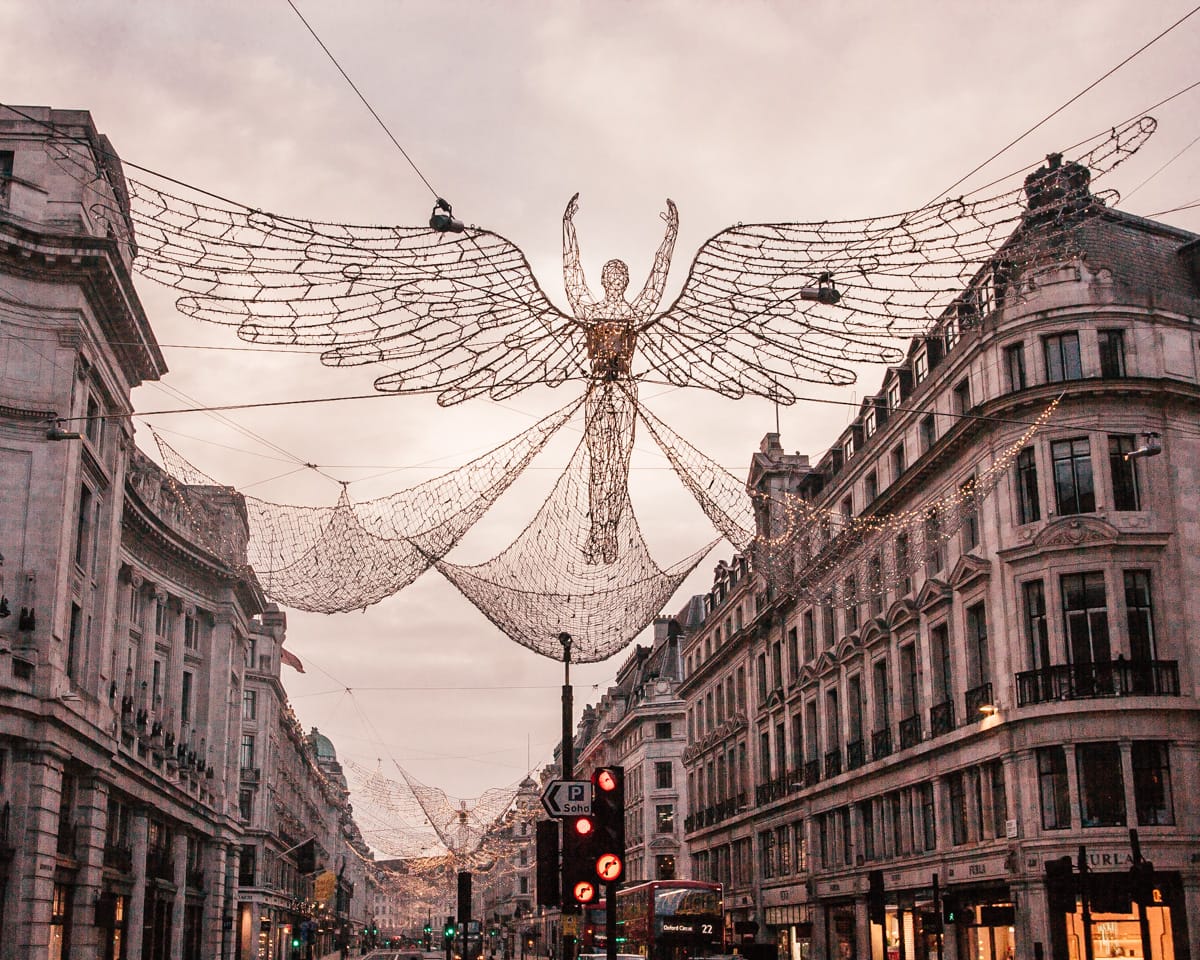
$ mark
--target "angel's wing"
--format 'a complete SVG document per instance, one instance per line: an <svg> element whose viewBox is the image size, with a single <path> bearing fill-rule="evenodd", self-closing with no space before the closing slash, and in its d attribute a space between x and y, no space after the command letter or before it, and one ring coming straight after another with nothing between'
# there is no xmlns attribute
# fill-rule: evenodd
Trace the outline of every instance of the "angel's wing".
<svg viewBox="0 0 1200 960"><path fill-rule="evenodd" d="M320 349L322 362L335 366L379 363L392 369L375 381L378 390L408 393L436 392L445 405L484 393L504 399L535 383L557 384L586 375L584 340L580 327L548 301L521 251L503 236L469 226L461 233L441 233L427 228L354 226L307 221L181 197L144 182L130 181L138 250L137 266L143 274L189 294L177 301L181 312L207 321L236 325L240 337L251 342Z"/></svg>
<svg viewBox="0 0 1200 960"><path fill-rule="evenodd" d="M982 305L963 301L979 293L971 279L990 258L996 292L1042 261L1062 260L1072 229L1103 206L1103 201L1087 193L1088 174L1072 163L1049 170L1041 186L1030 177L1029 198L1023 186L987 198L946 200L901 214L854 221L739 225L713 236L697 253L679 298L643 329L638 345L650 370L642 378L683 386L701 386L729 396L757 395L790 404L798 381L847 384L856 378L849 365L860 361L899 362L899 338L925 333L936 319L952 311L966 319ZM1154 120L1142 118L1113 131L1076 162L1090 169L1093 179L1132 154L1153 131ZM1075 178L1065 188L1052 177L1056 170ZM821 288L839 293L836 300Z"/></svg>

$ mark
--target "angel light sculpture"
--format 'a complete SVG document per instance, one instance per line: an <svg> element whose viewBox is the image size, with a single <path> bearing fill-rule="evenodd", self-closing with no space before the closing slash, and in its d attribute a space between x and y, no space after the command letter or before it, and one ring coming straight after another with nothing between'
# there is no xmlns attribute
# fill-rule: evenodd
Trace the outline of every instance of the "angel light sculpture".
<svg viewBox="0 0 1200 960"><path fill-rule="evenodd" d="M447 228L336 225L274 215L222 201L176 196L159 187L130 179L130 222L137 234L137 266L145 275L184 291L178 309L201 320L236 325L240 337L251 342L314 349L328 366L378 364L389 369L374 382L380 392L435 393L442 406L481 396L505 400L534 385L584 381L589 509L583 555L596 564L610 563L619 551L618 523L625 505L639 382L702 388L732 398L751 395L790 405L801 383L851 384L858 362L898 363L904 338L925 333L935 323L973 324L992 305L967 301L984 287L971 278L1003 250L1003 271L996 269L995 293L1016 300L1053 266L1074 256L1080 226L1104 206L1104 197L1090 193L1090 182L1132 154L1154 129L1153 119L1142 117L1095 138L1072 162L1049 165L1029 181L991 195L950 198L901 213L858 220L735 225L713 235L697 251L678 297L663 310L660 304L678 230L676 205L667 203L667 229L644 288L628 301L629 268L620 260L608 260L601 274L602 298L592 298L585 281L574 224L579 195L570 200L563 219L564 277L570 313L557 308L541 288L520 248L497 233L454 221L445 205Z"/></svg>

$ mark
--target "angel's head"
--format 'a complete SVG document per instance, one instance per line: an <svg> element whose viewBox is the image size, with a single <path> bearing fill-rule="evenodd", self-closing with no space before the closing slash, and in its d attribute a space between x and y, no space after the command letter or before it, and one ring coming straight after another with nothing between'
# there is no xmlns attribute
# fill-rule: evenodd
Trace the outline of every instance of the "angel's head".
<svg viewBox="0 0 1200 960"><path fill-rule="evenodd" d="M607 262L602 269L601 282L607 298L611 300L623 298L629 282L629 273L627 265L621 259L614 259Z"/></svg>

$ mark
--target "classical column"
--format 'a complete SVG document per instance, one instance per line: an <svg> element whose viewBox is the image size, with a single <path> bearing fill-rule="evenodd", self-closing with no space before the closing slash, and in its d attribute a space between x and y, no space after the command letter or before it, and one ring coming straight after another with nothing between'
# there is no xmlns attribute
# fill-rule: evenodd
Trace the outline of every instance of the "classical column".
<svg viewBox="0 0 1200 960"><path fill-rule="evenodd" d="M132 883L126 913L124 960L141 960L145 917L147 886L148 822L147 813L143 808L132 811L130 827L130 838L132 854Z"/></svg>
<svg viewBox="0 0 1200 960"><path fill-rule="evenodd" d="M229 955L223 952L223 919L226 915L226 845L219 842L206 840L203 847L202 860L205 882L205 897L202 910L201 956L217 958Z"/></svg>
<svg viewBox="0 0 1200 960"><path fill-rule="evenodd" d="M106 838L108 785L94 776L90 782L80 782L75 818L76 826L76 858L80 863L75 886L71 939L72 952L78 950L84 956L97 955L102 931L94 922L95 905L101 890L103 870L103 857Z"/></svg>
<svg viewBox="0 0 1200 960"><path fill-rule="evenodd" d="M18 753L17 760L27 778L27 798L23 833L16 845L24 855L14 862L14 875L9 884L20 883L18 913L5 928L16 947L5 944L6 954L21 958L47 955L51 931L50 926L59 821L59 807L63 775L63 759L47 750L32 750Z"/></svg>
<svg viewBox="0 0 1200 960"><path fill-rule="evenodd" d="M186 889L187 853L187 835L180 830L173 836L173 881L176 887L171 910L171 926L172 932L169 956L170 960L181 960L183 943Z"/></svg>

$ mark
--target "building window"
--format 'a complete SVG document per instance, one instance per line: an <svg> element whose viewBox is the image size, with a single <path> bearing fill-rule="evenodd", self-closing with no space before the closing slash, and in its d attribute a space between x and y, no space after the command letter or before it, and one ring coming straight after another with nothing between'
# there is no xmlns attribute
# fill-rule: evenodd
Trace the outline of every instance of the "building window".
<svg viewBox="0 0 1200 960"><path fill-rule="evenodd" d="M1101 378L1122 378L1127 375L1125 358L1124 335L1123 330L1099 330L1099 355Z"/></svg>
<svg viewBox="0 0 1200 960"><path fill-rule="evenodd" d="M901 593L908 593L911 589L909 545L908 535L904 533L898 533L895 540L894 550L896 575L900 578Z"/></svg>
<svg viewBox="0 0 1200 960"><path fill-rule="evenodd" d="M863 418L863 427L865 436L869 438L876 432L878 424L877 413L874 401L872 401Z"/></svg>
<svg viewBox="0 0 1200 960"><path fill-rule="evenodd" d="M1133 741L1131 745L1136 812L1139 825L1170 825L1174 823L1169 754L1169 744L1162 741Z"/></svg>
<svg viewBox="0 0 1200 960"><path fill-rule="evenodd" d="M783 690L782 644L777 642L772 645L771 651L772 655L771 660L773 685L771 689L778 690Z"/></svg>
<svg viewBox="0 0 1200 960"><path fill-rule="evenodd" d="M769 733L765 730L760 733L760 776L762 781L766 782L771 780L771 765L770 742Z"/></svg>
<svg viewBox="0 0 1200 960"><path fill-rule="evenodd" d="M1026 582L1022 584L1028 660L1032 669L1040 669L1049 667L1051 662L1050 655L1047 613L1043 581L1039 579Z"/></svg>
<svg viewBox="0 0 1200 960"><path fill-rule="evenodd" d="M928 374L929 370L928 355L923 349L914 357L913 366L914 383L918 384L924 381Z"/></svg>
<svg viewBox="0 0 1200 960"><path fill-rule="evenodd" d="M966 610L968 678L971 687L978 687L990 681L990 659L985 604L977 603Z"/></svg>
<svg viewBox="0 0 1200 960"><path fill-rule="evenodd" d="M258 695L256 690L246 689L243 696L243 719L249 721L257 721L257 703Z"/></svg>
<svg viewBox="0 0 1200 960"><path fill-rule="evenodd" d="M240 764L242 770L249 770L255 768L255 736L252 734L243 734L241 743Z"/></svg>
<svg viewBox="0 0 1200 960"><path fill-rule="evenodd" d="M1058 382L1081 379L1082 373L1078 333L1070 332L1043 337L1047 382Z"/></svg>
<svg viewBox="0 0 1200 960"><path fill-rule="evenodd" d="M844 614L845 620L845 630L847 634L852 633L858 629L859 623L858 596L855 576L846 577L843 584L843 602L845 606Z"/></svg>
<svg viewBox="0 0 1200 960"><path fill-rule="evenodd" d="M848 520L853 517L854 513L853 506L853 499L851 495L847 495L841 502L840 509L841 515L844 519Z"/></svg>
<svg viewBox="0 0 1200 960"><path fill-rule="evenodd" d="M895 379L887 385L887 401L888 409L893 412L898 410L902 401L902 389L899 379Z"/></svg>
<svg viewBox="0 0 1200 960"><path fill-rule="evenodd" d="M254 790L248 788L243 788L239 790L239 816L242 821L248 822L252 819Z"/></svg>
<svg viewBox="0 0 1200 960"><path fill-rule="evenodd" d="M843 461L848 461L853 457L855 450L854 439L852 435L844 440L842 445Z"/></svg>
<svg viewBox="0 0 1200 960"><path fill-rule="evenodd" d="M156 599L155 614L155 633L157 637L164 638L168 636L169 628L169 611L167 603L165 599Z"/></svg>
<svg viewBox="0 0 1200 960"><path fill-rule="evenodd" d="M1031 446L1022 450L1017 458L1016 467L1018 502L1018 523L1024 524L1040 520L1040 502L1035 449Z"/></svg>
<svg viewBox="0 0 1200 960"><path fill-rule="evenodd" d="M83 484L80 489L75 548L75 563L83 570L91 572L90 558L94 552L92 543L95 535L95 521L94 494L87 485Z"/></svg>
<svg viewBox="0 0 1200 960"><path fill-rule="evenodd" d="M15 152L6 150L0 152L0 204L8 203L11 193L10 185L13 175Z"/></svg>
<svg viewBox="0 0 1200 960"><path fill-rule="evenodd" d="M1131 435L1108 435L1109 460L1114 509L1120 511L1136 511L1141 509L1139 492L1136 460L1126 459L1126 455L1132 452L1136 447L1135 438Z"/></svg>
<svg viewBox="0 0 1200 960"><path fill-rule="evenodd" d="M925 851L930 851L936 849L936 824L934 798L934 785L932 781L928 781L919 785L917 789L920 807L922 830Z"/></svg>
<svg viewBox="0 0 1200 960"><path fill-rule="evenodd" d="M934 704L946 703L952 699L953 689L953 679L948 625L943 622L930 628L930 644Z"/></svg>
<svg viewBox="0 0 1200 960"><path fill-rule="evenodd" d="M920 712L920 698L916 651L914 643L909 643L899 647L900 697L900 709L902 717L906 719L917 717Z"/></svg>
<svg viewBox="0 0 1200 960"><path fill-rule="evenodd" d="M871 471L866 476L864 480L864 507L868 506L878 497L878 479L876 471Z"/></svg>
<svg viewBox="0 0 1200 960"><path fill-rule="evenodd" d="M798 676L800 667L798 635L796 628L789 628L787 635L787 641L789 668L789 677L790 681L794 682Z"/></svg>
<svg viewBox="0 0 1200 960"><path fill-rule="evenodd" d="M1023 343L1017 343L1004 348L1004 364L1008 390L1014 392L1025 389L1027 385L1025 358L1025 349Z"/></svg>
<svg viewBox="0 0 1200 960"><path fill-rule="evenodd" d="M657 789L671 789L673 786L673 769L672 762L655 762L655 781Z"/></svg>
<svg viewBox="0 0 1200 960"><path fill-rule="evenodd" d="M868 561L867 586L871 616L878 617L882 615L884 600L883 565L882 553L876 552Z"/></svg>
<svg viewBox="0 0 1200 960"><path fill-rule="evenodd" d="M966 843L968 839L968 829L966 800L965 779L962 770L950 775L947 779L952 835L952 844L959 845Z"/></svg>
<svg viewBox="0 0 1200 960"><path fill-rule="evenodd" d="M658 804L656 807L656 833L672 833L674 830L674 808L673 804Z"/></svg>
<svg viewBox="0 0 1200 960"><path fill-rule="evenodd" d="M180 707L180 716L181 722L187 723L191 718L191 705L193 678L193 674L189 671L183 671L182 676Z"/></svg>
<svg viewBox="0 0 1200 960"><path fill-rule="evenodd" d="M1089 440L1085 437L1053 442L1051 446L1057 509L1059 515L1068 515L1095 512L1095 500Z"/></svg>
<svg viewBox="0 0 1200 960"><path fill-rule="evenodd" d="M1048 830L1069 829L1071 824L1066 758L1064 746L1059 745L1037 749L1037 757L1042 828Z"/></svg>
<svg viewBox="0 0 1200 960"><path fill-rule="evenodd" d="M255 885L256 867L256 847L251 844L246 844L241 847L241 854L239 858L239 885L251 887Z"/></svg>
<svg viewBox="0 0 1200 960"><path fill-rule="evenodd" d="M979 543L978 509L976 497L976 479L972 476L959 487L961 523L961 551L966 553L975 548Z"/></svg>
<svg viewBox="0 0 1200 960"><path fill-rule="evenodd" d="M765 654L760 654L757 659L757 664L759 701L760 705L766 702L768 694L768 686L766 656Z"/></svg>
<svg viewBox="0 0 1200 960"><path fill-rule="evenodd" d="M1061 584L1065 630L1070 661L1075 664L1108 662L1111 658L1104 577L1100 571L1062 575Z"/></svg>
<svg viewBox="0 0 1200 960"><path fill-rule="evenodd" d="M891 458L891 481L893 484L897 482L903 474L906 468L906 461L904 445L901 443L892 449L890 456Z"/></svg>
<svg viewBox="0 0 1200 960"><path fill-rule="evenodd" d="M825 646L828 650L834 646L836 634L835 613L833 603L833 594L827 594L824 600L823 611L823 629Z"/></svg>
<svg viewBox="0 0 1200 960"><path fill-rule="evenodd" d="M1007 828L1007 793L1004 769L1002 761L995 760L981 768L987 773L991 792L990 798L992 823L992 836L998 838L1006 837Z"/></svg>
<svg viewBox="0 0 1200 960"><path fill-rule="evenodd" d="M1127 626L1131 659L1143 662L1155 659L1156 654L1151 599L1150 572L1146 570L1126 570L1124 574L1124 580Z"/></svg>
<svg viewBox="0 0 1200 960"><path fill-rule="evenodd" d="M802 618L802 627L805 663L810 662L815 659L815 611L812 607L804 611Z"/></svg>
<svg viewBox="0 0 1200 960"><path fill-rule="evenodd" d="M964 415L971 407L971 400L969 379L964 379L957 384L953 389L952 394L952 402L954 412L959 415Z"/></svg>
<svg viewBox="0 0 1200 960"><path fill-rule="evenodd" d="M933 445L936 440L936 429L935 418L931 413L921 418L919 425L919 432L920 448L922 453L928 451Z"/></svg>
<svg viewBox="0 0 1200 960"><path fill-rule="evenodd" d="M1126 823L1125 799L1120 750L1117 742L1097 742L1076 744L1076 761L1080 795L1081 822L1083 827L1122 826Z"/></svg>
<svg viewBox="0 0 1200 960"><path fill-rule="evenodd" d="M186 614L184 620L184 644L185 648L195 650L198 646L198 625L195 617L190 614Z"/></svg>
<svg viewBox="0 0 1200 960"><path fill-rule="evenodd" d="M944 555L939 516L936 508L930 508L924 518L925 557L926 575L932 578L944 565Z"/></svg>
<svg viewBox="0 0 1200 960"><path fill-rule="evenodd" d="M83 610L77 603L71 603L71 610L65 668L68 677L75 679L79 654L83 641Z"/></svg>
<svg viewBox="0 0 1200 960"><path fill-rule="evenodd" d="M672 730L672 724L669 720L664 722L656 722L655 727L655 739L663 740L664 739L671 739L673 735Z"/></svg>
<svg viewBox="0 0 1200 960"><path fill-rule="evenodd" d="M873 684L875 719L875 732L886 731L890 729L890 696L887 661L885 657L881 657L873 662Z"/></svg>

